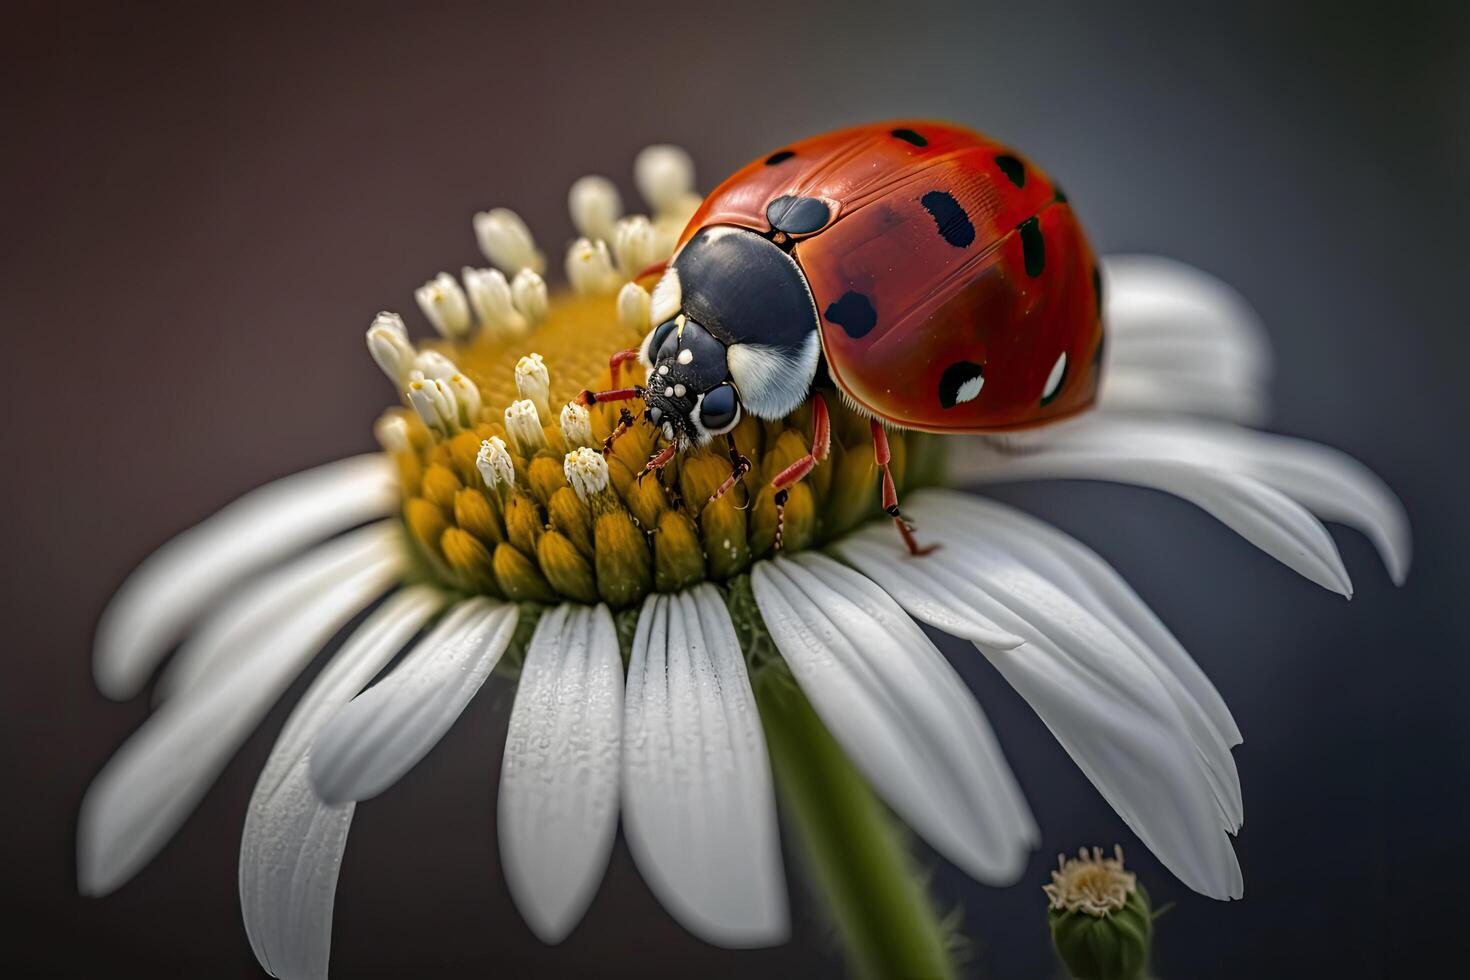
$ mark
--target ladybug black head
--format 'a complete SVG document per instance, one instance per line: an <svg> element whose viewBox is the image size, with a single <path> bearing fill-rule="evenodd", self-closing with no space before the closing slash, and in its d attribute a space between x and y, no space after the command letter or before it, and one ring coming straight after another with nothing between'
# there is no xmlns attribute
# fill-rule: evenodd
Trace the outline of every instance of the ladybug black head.
<svg viewBox="0 0 1470 980"><path fill-rule="evenodd" d="M649 372L646 401L650 420L665 428L665 435L699 445L735 426L744 411L765 419L778 419L794 410L808 395L821 356L815 305L797 261L763 235L726 225L701 229L681 250L653 295L654 328L643 342L642 359Z"/></svg>

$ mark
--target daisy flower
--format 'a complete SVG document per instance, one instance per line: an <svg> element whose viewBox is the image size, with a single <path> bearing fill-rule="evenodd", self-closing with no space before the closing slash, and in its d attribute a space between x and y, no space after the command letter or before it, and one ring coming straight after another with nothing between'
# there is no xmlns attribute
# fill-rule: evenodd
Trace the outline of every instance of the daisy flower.
<svg viewBox="0 0 1470 980"><path fill-rule="evenodd" d="M889 810L947 859L983 883L1013 883L1038 840L1037 826L979 706L921 625L969 640L1022 695L1141 841L1191 889L1222 900L1242 895L1242 880L1230 838L1244 818L1232 748L1242 736L1206 674L1105 561L1072 538L1009 506L949 487L1039 478L1112 480L1160 489L1193 502L1313 582L1348 596L1352 585L1322 519L1354 525L1372 537L1396 582L1409 566L1408 524L1394 496L1364 467L1332 449L1243 427L1263 418L1269 357L1253 314L1230 289L1202 273L1160 258L1118 257L1103 263L1109 342L1098 409L1071 421L1003 439L892 433L892 472L910 520L941 549L912 558L882 511L868 421L840 403L831 409L832 455L791 489L780 525L769 479L809 452L811 408L774 423L746 416L733 433L753 472L718 498L733 466L723 447L681 452L655 478L639 479L660 433L609 404L581 405L578 392L617 386L609 356L643 340L653 298L633 279L669 253L698 201L688 154L656 146L638 155L634 176L651 214L627 216L612 182L587 176L568 195L579 237L564 254L566 288L547 287L547 258L517 214L501 208L475 215L473 229L490 266L436 275L414 294L434 334L415 340L398 314L381 313L367 329L367 349L399 398L375 427L383 452L327 464L256 489L162 547L128 578L101 617L95 649L95 679L110 698L134 697L177 646L155 684L156 710L93 781L81 808L77 851L81 891L102 896L126 882L166 844L259 721L329 640L348 631L281 731L250 802L240 848L239 889L246 930L262 967L280 978L326 975L334 893L355 805L388 790L436 746L494 670L518 677L494 821L508 888L529 926L549 944L564 939L589 909L620 827L647 884L682 926L717 946L779 944L788 933L788 899L778 837L776 796L857 957L882 962L884 933L918 934L934 959L890 966L945 972L939 930L905 864Z"/></svg>

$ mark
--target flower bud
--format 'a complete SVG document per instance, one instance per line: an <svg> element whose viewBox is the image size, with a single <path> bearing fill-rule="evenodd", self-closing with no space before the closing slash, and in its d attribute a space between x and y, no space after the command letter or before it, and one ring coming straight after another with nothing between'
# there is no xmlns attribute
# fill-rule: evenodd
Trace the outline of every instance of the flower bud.
<svg viewBox="0 0 1470 980"><path fill-rule="evenodd" d="M554 492L547 506L549 523L552 528L569 539L583 555L590 558L593 554L592 517L587 505L578 498L576 492L568 486Z"/></svg>
<svg viewBox="0 0 1470 980"><path fill-rule="evenodd" d="M569 402L561 409L559 421L563 438L568 450L594 447L596 443L591 426L591 417L588 408L576 402Z"/></svg>
<svg viewBox="0 0 1470 980"><path fill-rule="evenodd" d="M600 240L593 241L584 237L576 240L568 249L565 265L567 277L575 291L584 295L609 293L617 289L622 280L613 267L613 262L606 243Z"/></svg>
<svg viewBox="0 0 1470 980"><path fill-rule="evenodd" d="M458 478L446 465L435 463L427 466L422 478L422 495L441 509L445 514L453 513L455 495L462 486Z"/></svg>
<svg viewBox="0 0 1470 980"><path fill-rule="evenodd" d="M1059 868L1051 873L1052 883L1043 887L1049 899L1049 923L1054 947L1076 980L1140 980L1145 976L1152 936L1152 914L1148 898L1133 874L1124 870L1122 848L1115 847L1114 858L1103 859L1101 848L1081 849L1076 859L1059 856Z"/></svg>
<svg viewBox="0 0 1470 980"><path fill-rule="evenodd" d="M622 202L615 185L606 177L595 175L581 177L571 185L568 196L569 209L573 223L579 234L591 239L612 240L616 224L622 213Z"/></svg>
<svg viewBox="0 0 1470 980"><path fill-rule="evenodd" d="M621 509L617 495L609 490L610 475L607 462L596 449L582 448L566 454L564 461L564 474L568 483L580 500L597 514L613 509Z"/></svg>
<svg viewBox="0 0 1470 980"><path fill-rule="evenodd" d="M504 441L498 437L493 436L482 442L476 461L477 467L486 486L493 489L514 487L515 483L514 465Z"/></svg>
<svg viewBox="0 0 1470 980"><path fill-rule="evenodd" d="M555 593L533 561L510 543L502 543L495 548L492 562L495 578L506 597L514 601L527 601L543 603L551 603L558 600Z"/></svg>
<svg viewBox="0 0 1470 980"><path fill-rule="evenodd" d="M409 383L407 394L410 404L426 426L447 437L459 431L459 407L454 394L444 381L439 379L425 379Z"/></svg>
<svg viewBox="0 0 1470 980"><path fill-rule="evenodd" d="M593 604L600 601L591 563L565 535L553 530L542 535L537 547L537 556L540 567L550 585L559 593L584 603Z"/></svg>
<svg viewBox="0 0 1470 980"><path fill-rule="evenodd" d="M495 513L495 509L490 502L483 491L472 487L464 487L457 491L454 497L453 508L455 523L485 543L492 545L500 543L505 537Z"/></svg>
<svg viewBox="0 0 1470 980"><path fill-rule="evenodd" d="M479 388L464 375L456 373L445 382L452 393L459 409L458 419L461 425L472 427L480 423L482 406Z"/></svg>
<svg viewBox="0 0 1470 980"><path fill-rule="evenodd" d="M646 539L626 510L616 509L597 516L594 526L595 552L595 569L599 595L614 609L621 609L632 605L649 592L652 586L652 559Z"/></svg>
<svg viewBox="0 0 1470 980"><path fill-rule="evenodd" d="M542 276L530 269L523 267L514 277L511 283L512 300L517 311L531 324L538 323L547 316L549 309L549 300L548 289Z"/></svg>
<svg viewBox="0 0 1470 980"><path fill-rule="evenodd" d="M515 367L515 381L520 398L531 401L537 412L538 419L542 427L551 424L552 418L549 402L549 374L541 354L533 352L519 359Z"/></svg>
<svg viewBox="0 0 1470 980"><path fill-rule="evenodd" d="M404 505L404 516L405 522L411 533L429 553L437 554L440 537L448 526L443 510L422 497L412 497Z"/></svg>
<svg viewBox="0 0 1470 980"><path fill-rule="evenodd" d="M686 515L672 511L664 511L659 519L654 540L655 574L655 588L661 592L675 592L700 582L705 577L705 562L697 530L693 522Z"/></svg>
<svg viewBox="0 0 1470 980"><path fill-rule="evenodd" d="M669 145L652 145L639 152L634 162L634 180L640 194L656 214L662 214L678 207L694 190L694 164L688 153L680 147Z"/></svg>
<svg viewBox="0 0 1470 980"><path fill-rule="evenodd" d="M397 411L384 413L376 422L374 428L374 435L381 447L389 453L405 453L411 451L412 445L407 421Z"/></svg>
<svg viewBox="0 0 1470 980"><path fill-rule="evenodd" d="M370 354L395 387L405 384L417 353L409 339L402 319L395 313L385 311L378 313L367 332L366 339Z"/></svg>
<svg viewBox="0 0 1470 980"><path fill-rule="evenodd" d="M513 210L498 207L487 212L479 212L474 216L473 225L481 250L493 264L507 274L513 276L523 269L529 269L538 274L545 271L545 257L537 250L531 232L524 222Z"/></svg>
<svg viewBox="0 0 1470 980"><path fill-rule="evenodd" d="M458 368L450 358L438 351L426 350L417 354L414 359L411 370L417 373L417 379L435 379L446 380L459 373Z"/></svg>
<svg viewBox="0 0 1470 980"><path fill-rule="evenodd" d="M508 541L528 556L536 554L536 545L544 530L538 507L534 501L523 492L518 492L508 500L505 507L504 516Z"/></svg>
<svg viewBox="0 0 1470 980"><path fill-rule="evenodd" d="M647 290L635 282L628 282L623 285L618 294L616 303L617 317L619 325L643 335L650 329L650 311L651 297Z"/></svg>
<svg viewBox="0 0 1470 980"><path fill-rule="evenodd" d="M452 276L442 272L415 291L415 297L424 315L441 335L453 341L467 338L471 328L470 310L467 299L459 284Z"/></svg>
<svg viewBox="0 0 1470 980"><path fill-rule="evenodd" d="M448 566L455 571L466 584L473 587L482 587L493 584L490 552L480 540L461 528L451 527L443 532L440 541L440 549Z"/></svg>
<svg viewBox="0 0 1470 980"><path fill-rule="evenodd" d="M564 465L552 456L544 454L532 458L527 465L527 481L536 499L543 505L547 505L557 490L568 486L564 473Z"/></svg>
<svg viewBox="0 0 1470 980"><path fill-rule="evenodd" d="M619 221L614 229L611 241L613 255L622 278L631 279L656 260L656 243L654 229L648 218L642 215L633 215Z"/></svg>
<svg viewBox="0 0 1470 980"><path fill-rule="evenodd" d="M538 451L546 447L545 433L535 405L529 400L523 399L514 402L505 409L504 416L506 432L510 446L516 454L526 459L533 457Z"/></svg>
<svg viewBox="0 0 1470 980"><path fill-rule="evenodd" d="M504 274L498 269L479 269L464 267L462 274L469 300L481 324L489 336L496 338L508 338L524 334L529 327L528 319L515 307L511 287Z"/></svg>

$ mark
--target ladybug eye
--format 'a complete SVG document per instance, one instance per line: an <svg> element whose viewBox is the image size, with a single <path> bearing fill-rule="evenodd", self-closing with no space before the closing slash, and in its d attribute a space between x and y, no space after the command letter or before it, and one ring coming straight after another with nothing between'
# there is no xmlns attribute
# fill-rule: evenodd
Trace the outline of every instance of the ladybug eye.
<svg viewBox="0 0 1470 980"><path fill-rule="evenodd" d="M705 393L701 401L699 409L700 423L711 435L719 435L731 430L740 418L740 404L738 396L733 386L726 381Z"/></svg>

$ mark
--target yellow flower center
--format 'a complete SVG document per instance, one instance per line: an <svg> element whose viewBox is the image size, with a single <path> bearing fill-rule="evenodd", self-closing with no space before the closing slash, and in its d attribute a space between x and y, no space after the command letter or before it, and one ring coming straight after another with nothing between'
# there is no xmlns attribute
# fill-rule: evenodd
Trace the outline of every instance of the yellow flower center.
<svg viewBox="0 0 1470 980"><path fill-rule="evenodd" d="M1079 911L1100 918L1124 907L1129 896L1137 887L1135 874L1124 870L1122 848L1116 845L1113 858L1104 858L1101 848L1081 849L1077 858L1071 859L1059 856L1059 868L1051 873L1052 883L1043 887L1054 910Z"/></svg>
<svg viewBox="0 0 1470 980"><path fill-rule="evenodd" d="M584 388L609 388L609 357L641 343L642 335L619 320L613 295L554 294L544 320L522 336L486 332L461 343L442 341L425 346L444 355L460 372L450 379L414 381L407 395L449 410L393 408L379 424L380 437L397 464L402 488L404 521L426 574L453 590L542 603L570 600L628 608L652 591L676 591L705 580L725 582L774 549L777 516L770 478L809 452L812 413L805 407L776 423L747 417L734 431L736 444L753 466L740 484L717 501L710 498L733 471L725 441L677 455L657 474L637 479L652 454L665 445L636 402L592 405L585 413L564 407ZM787 553L815 547L880 514L879 482L868 421L831 397L832 455L789 491L781 546ZM940 459L937 437L891 433L892 474L901 492L937 481ZM637 418L602 460L590 459L617 424L624 407ZM644 380L636 362L623 369L622 384ZM431 427L424 417L444 419Z"/></svg>

